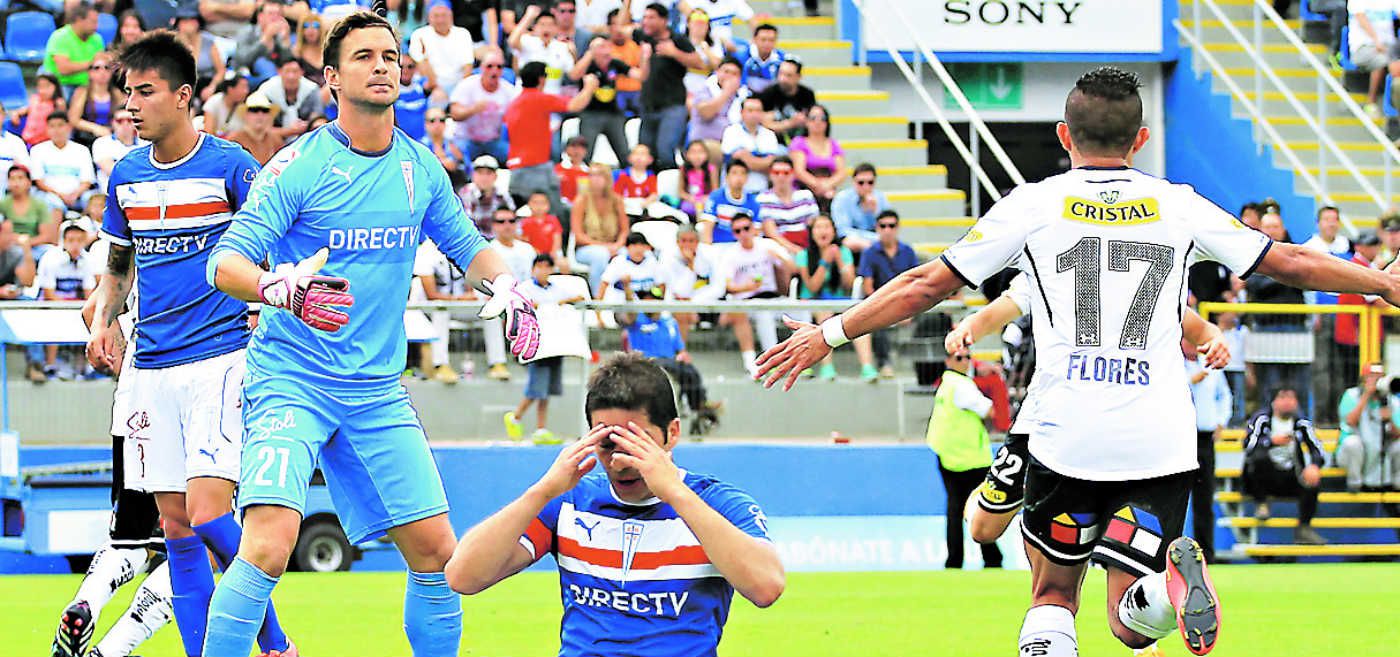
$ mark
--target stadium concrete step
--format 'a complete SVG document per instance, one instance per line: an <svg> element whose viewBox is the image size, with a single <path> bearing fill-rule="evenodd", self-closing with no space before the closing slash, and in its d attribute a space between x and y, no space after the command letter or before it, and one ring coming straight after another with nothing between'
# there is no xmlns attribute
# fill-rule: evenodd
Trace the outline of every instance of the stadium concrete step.
<svg viewBox="0 0 1400 657"><path fill-rule="evenodd" d="M941 189L947 187L947 168L942 165L922 165L924 166L883 167L878 169L877 189L884 192L901 191L918 191L932 189ZM848 165L859 164L848 159Z"/></svg>
<svg viewBox="0 0 1400 657"><path fill-rule="evenodd" d="M779 45L780 49L791 55L795 55L803 62L804 66L851 66L854 60L852 53L852 43L848 41L816 39L812 40L800 39L782 39Z"/></svg>
<svg viewBox="0 0 1400 657"><path fill-rule="evenodd" d="M1384 168L1389 156L1379 142L1336 142L1339 150L1356 166L1362 168ZM1327 165L1335 167L1338 163L1330 148L1321 147L1316 141L1300 141L1287 143L1304 166L1318 166L1321 157L1330 160ZM1285 169L1291 168L1279 147L1275 145L1273 149L1275 166Z"/></svg>
<svg viewBox="0 0 1400 657"><path fill-rule="evenodd" d="M801 1L785 0L749 0L748 4L752 7L756 14L762 15L766 14L772 17L789 16L801 16L805 12ZM824 16L834 16L834 2L830 0L820 0L818 5L819 13Z"/></svg>
<svg viewBox="0 0 1400 657"><path fill-rule="evenodd" d="M1216 478L1223 479L1238 478L1242 476L1242 472L1241 468L1232 468L1218 467L1215 472ZM1346 471L1342 468L1329 467L1321 469L1321 476L1325 478L1334 478L1345 477Z"/></svg>
<svg viewBox="0 0 1400 657"><path fill-rule="evenodd" d="M1304 66L1294 68L1279 68L1274 71L1287 88L1295 92L1325 92L1331 88L1314 69ZM1255 88L1254 76L1257 69L1253 67L1228 68L1225 73L1244 90ZM1228 88L1221 79L1212 77L1212 88L1216 93L1229 94ZM1263 77L1264 89L1272 90L1276 89L1268 79ZM1328 107L1327 112L1334 114L1341 112L1339 108ZM1342 78L1329 73L1328 75L1341 82ZM1316 111L1314 106L1311 110Z"/></svg>
<svg viewBox="0 0 1400 657"><path fill-rule="evenodd" d="M815 94L817 101L828 108L834 117L849 116L884 116L890 114L890 97L889 92L872 90L867 91L825 90L817 88Z"/></svg>
<svg viewBox="0 0 1400 657"><path fill-rule="evenodd" d="M909 121L906 117L894 116L852 116L842 117L833 113L831 117L833 135L843 144L848 140L903 140L909 138ZM848 157L847 165L855 165Z"/></svg>
<svg viewBox="0 0 1400 657"><path fill-rule="evenodd" d="M1255 27L1259 28L1258 32L1265 44L1288 44L1287 39L1276 27L1272 21L1266 19L1259 22L1249 19L1232 19L1233 26L1252 44L1255 40ZM1238 43L1219 19L1201 20L1200 36L1203 43ZM1301 29L1302 21L1294 19L1284 21L1296 34ZM1195 30L1195 21L1188 18L1182 21L1184 26L1191 30ZM1203 7L1204 12L1214 16L1207 8Z"/></svg>
<svg viewBox="0 0 1400 657"><path fill-rule="evenodd" d="M863 91L871 89L871 69L867 66L804 66L803 73L803 83L814 89Z"/></svg>
<svg viewBox="0 0 1400 657"><path fill-rule="evenodd" d="M1205 47L1226 69L1239 68L1250 68L1254 66L1254 61L1242 46L1236 43L1206 43ZM1266 44L1260 50L1259 55L1273 68L1294 68L1306 65L1300 52L1290 44ZM1308 43L1308 49L1320 58L1326 57L1326 46Z"/></svg>
<svg viewBox="0 0 1400 657"><path fill-rule="evenodd" d="M1400 492L1390 492L1386 493L1374 492L1362 492L1358 493L1325 491L1319 493L1319 504L1357 504L1400 503ZM1239 503L1245 501L1245 497L1241 491L1221 491L1216 493L1216 501L1222 503Z"/></svg>
<svg viewBox="0 0 1400 657"><path fill-rule="evenodd" d="M952 244L948 243L931 243L917 242L912 244L916 253L922 260L926 260L934 258L942 254Z"/></svg>
<svg viewBox="0 0 1400 657"><path fill-rule="evenodd" d="M1215 4L1232 20L1251 20L1254 16L1254 4L1252 0L1215 0ZM1194 0L1183 0L1179 3L1180 13L1183 22L1193 19L1197 10ZM1198 13L1203 20L1215 18L1215 14L1208 6L1202 2Z"/></svg>
<svg viewBox="0 0 1400 657"><path fill-rule="evenodd" d="M887 192L887 196L892 207L896 208L899 213L915 216L956 216L965 213L966 194L962 190L942 189L943 190Z"/></svg>
<svg viewBox="0 0 1400 657"><path fill-rule="evenodd" d="M1400 518L1380 517L1319 517L1312 520L1311 526L1317 529L1400 529ZM1298 519L1276 517L1263 521L1250 517L1222 518L1224 525L1238 529L1273 528L1293 528L1298 526Z"/></svg>
<svg viewBox="0 0 1400 657"><path fill-rule="evenodd" d="M793 40L815 40L834 39L838 37L836 19L830 15L814 17L774 15L764 21L778 28L780 49L786 49L786 42ZM734 33L737 38L747 40L751 38L751 29L757 25L759 21L751 21L747 24L735 20Z"/></svg>
<svg viewBox="0 0 1400 657"><path fill-rule="evenodd" d="M1303 545L1284 545L1236 544L1235 549L1249 557L1367 557L1400 556L1400 544L1336 544L1319 546Z"/></svg>
<svg viewBox="0 0 1400 657"><path fill-rule="evenodd" d="M1265 90L1263 94L1263 100L1259 104L1264 116L1293 116L1297 114L1288 98L1282 92ZM1315 112L1319 98L1323 98L1340 114L1341 108L1341 97L1330 91L1322 95L1312 91L1294 92L1293 96L1310 112ZM1366 98L1364 93L1351 93L1352 99L1360 105L1365 103ZM1258 96L1257 92L1250 90L1245 90L1243 95L1250 101L1255 102ZM1238 112L1246 112L1243 107L1233 109ZM1239 102L1232 99L1232 103Z"/></svg>
<svg viewBox="0 0 1400 657"><path fill-rule="evenodd" d="M843 140L842 144L847 161L852 163L869 162L878 168L888 166L911 166L926 165L928 157L927 142L920 140Z"/></svg>
<svg viewBox="0 0 1400 657"><path fill-rule="evenodd" d="M1327 167L1326 172L1325 188L1330 192L1361 192L1362 188L1359 181L1346 169L1338 167ZM1383 168L1360 168L1359 173L1375 188L1383 193L1385 180L1387 173ZM1389 173L1391 180L1392 190L1400 190L1400 164L1391 169ZM1312 191L1301 178L1295 179L1295 186L1299 193L1311 195ZM1319 183L1325 182L1321 179L1323 170L1317 167L1307 167L1307 171L1315 177L1319 177Z"/></svg>
<svg viewBox="0 0 1400 657"><path fill-rule="evenodd" d="M973 218L955 216L947 218L902 218L900 224L900 231L901 239L913 243L945 243L950 244L961 238L977 221ZM898 211L902 211L899 206L892 202Z"/></svg>
<svg viewBox="0 0 1400 657"><path fill-rule="evenodd" d="M1364 142L1374 139L1365 122L1352 116L1334 116L1323 120L1322 125L1327 135L1336 142ZM1296 116L1269 117L1268 122L1285 142L1316 141L1316 133L1304 118ZM1256 140L1260 142L1267 141L1268 137L1262 128L1256 128ZM1380 132L1384 135L1384 125L1379 125Z"/></svg>

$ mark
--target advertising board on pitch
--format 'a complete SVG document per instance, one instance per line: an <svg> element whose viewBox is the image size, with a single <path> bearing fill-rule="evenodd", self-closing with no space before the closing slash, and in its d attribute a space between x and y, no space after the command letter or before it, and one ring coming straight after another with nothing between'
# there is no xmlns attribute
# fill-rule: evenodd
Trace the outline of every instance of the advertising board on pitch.
<svg viewBox="0 0 1400 657"><path fill-rule="evenodd" d="M1094 53L1160 53L1163 49L1163 0L864 0L869 24L865 33L868 49L879 49L892 45L902 51L915 49L911 34L918 34L924 43L939 52Z"/></svg>

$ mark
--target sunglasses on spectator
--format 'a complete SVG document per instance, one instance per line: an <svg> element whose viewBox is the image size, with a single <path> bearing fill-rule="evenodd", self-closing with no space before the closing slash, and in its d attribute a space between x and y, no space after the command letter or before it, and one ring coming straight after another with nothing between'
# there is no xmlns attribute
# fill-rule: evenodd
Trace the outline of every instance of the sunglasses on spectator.
<svg viewBox="0 0 1400 657"><path fill-rule="evenodd" d="M494 219L493 222L497 224L516 224L519 220L515 218L510 219Z"/></svg>
<svg viewBox="0 0 1400 657"><path fill-rule="evenodd" d="M857 185L865 186L868 185L873 185L876 181L873 179L855 179L853 182Z"/></svg>
<svg viewBox="0 0 1400 657"><path fill-rule="evenodd" d="M263 107L247 107L245 112L252 113L270 113L272 108Z"/></svg>
<svg viewBox="0 0 1400 657"><path fill-rule="evenodd" d="M881 229L894 229L898 227L898 223L877 223L877 227Z"/></svg>

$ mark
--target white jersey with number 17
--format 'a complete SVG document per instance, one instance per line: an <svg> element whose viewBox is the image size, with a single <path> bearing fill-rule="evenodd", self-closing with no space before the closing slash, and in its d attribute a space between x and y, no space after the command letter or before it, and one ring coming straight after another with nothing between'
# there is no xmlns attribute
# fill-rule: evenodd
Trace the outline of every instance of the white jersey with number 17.
<svg viewBox="0 0 1400 657"><path fill-rule="evenodd" d="M1028 394L1037 399L1029 433L1031 453L1054 472L1073 478L1102 481L1139 480L1196 469L1194 411L1180 358L1181 322L1185 304L1187 267L1199 260L1217 261L1246 278L1263 258L1272 242L1263 234L1247 227L1185 185L1177 185L1126 167L1076 169L1037 183L1023 185L999 202L956 244L943 253L943 261L971 286L1009 266L1018 266L1030 279L1037 365Z"/></svg>

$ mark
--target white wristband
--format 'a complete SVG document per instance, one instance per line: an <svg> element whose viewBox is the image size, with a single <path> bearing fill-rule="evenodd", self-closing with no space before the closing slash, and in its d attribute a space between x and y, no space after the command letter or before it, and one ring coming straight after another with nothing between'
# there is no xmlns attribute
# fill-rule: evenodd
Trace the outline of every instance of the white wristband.
<svg viewBox="0 0 1400 657"><path fill-rule="evenodd" d="M822 336L826 344L833 349L842 346L850 341L843 328L841 315L834 315L821 323Z"/></svg>

